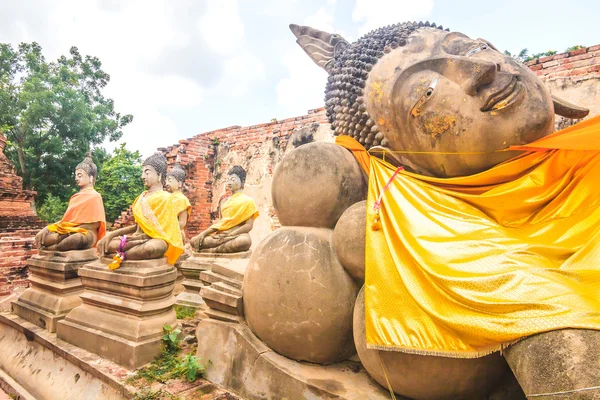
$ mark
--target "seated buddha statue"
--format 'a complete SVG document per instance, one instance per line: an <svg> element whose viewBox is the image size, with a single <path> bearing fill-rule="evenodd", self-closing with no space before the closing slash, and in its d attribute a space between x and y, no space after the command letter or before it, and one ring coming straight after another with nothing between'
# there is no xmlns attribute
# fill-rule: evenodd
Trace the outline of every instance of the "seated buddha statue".
<svg viewBox="0 0 600 400"><path fill-rule="evenodd" d="M113 270L119 268L121 261L155 259L165 256L169 264L173 265L183 252L182 237L176 212L173 206L171 194L163 190L163 185L166 177L167 161L164 155L160 153L155 153L144 161L142 167L142 180L147 190L138 196L132 205L135 224L108 233L98 244L98 251L101 256L107 254L114 255L114 261L108 266Z"/></svg>
<svg viewBox="0 0 600 400"><path fill-rule="evenodd" d="M40 231L36 236L36 245L38 249L56 250L60 251L81 250L91 248L105 235L106 227L105 213L101 195L94 190L94 182L97 176L97 166L93 163L90 152L85 158L75 169L75 181L80 190L71 197L66 212L60 221L49 225Z"/></svg>
<svg viewBox="0 0 600 400"><path fill-rule="evenodd" d="M186 174L181 165L177 164L168 172L165 186L172 196L173 208L174 206L178 219L183 242L185 243L185 230L192 208L189 199L183 194L182 189Z"/></svg>
<svg viewBox="0 0 600 400"><path fill-rule="evenodd" d="M190 243L193 249L200 252L211 253L230 253L241 252L249 250L251 246L251 238L249 233L253 227L254 220L259 215L255 204L253 200L242 192L246 178L246 173L241 166L234 166L228 173L229 178L227 182L227 188L231 191L232 195L223 204L220 208L221 219L210 227L191 239Z"/></svg>

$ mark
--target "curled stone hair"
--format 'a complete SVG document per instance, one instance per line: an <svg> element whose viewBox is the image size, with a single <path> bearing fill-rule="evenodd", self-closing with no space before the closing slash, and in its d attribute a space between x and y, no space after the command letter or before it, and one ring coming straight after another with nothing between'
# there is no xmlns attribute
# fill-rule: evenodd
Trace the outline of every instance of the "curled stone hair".
<svg viewBox="0 0 600 400"><path fill-rule="evenodd" d="M236 165L229 170L228 175L233 175L233 174L237 175L240 179L242 188L243 188L245 183L246 177L246 171L241 167L242 166Z"/></svg>
<svg viewBox="0 0 600 400"><path fill-rule="evenodd" d="M166 179L167 161L166 157L161 153L157 152L150 156L143 162L142 166L148 165L152 166L161 177L161 181L164 183L165 179Z"/></svg>
<svg viewBox="0 0 600 400"><path fill-rule="evenodd" d="M87 173L91 178L96 178L97 174L97 166L93 163L91 152L88 151L83 161L77 165L75 169L81 169Z"/></svg>
<svg viewBox="0 0 600 400"><path fill-rule="evenodd" d="M175 178L178 182L183 183L186 177L186 174L180 164L176 164L167 174L167 177L171 176Z"/></svg>
<svg viewBox="0 0 600 400"><path fill-rule="evenodd" d="M443 30L442 26L437 26L428 22L405 22L380 28L370 32L351 44L344 41L339 35L326 33L306 26L290 25L290 28L297 38L297 42L314 61L328 72L329 76L325 91L325 103L326 113L335 135L347 135L356 139L368 149L373 146L388 146L387 141L375 123L368 114L362 97L366 81L372 68L383 55L400 46L405 46L408 42L409 35L416 30L423 27L437 28Z"/></svg>

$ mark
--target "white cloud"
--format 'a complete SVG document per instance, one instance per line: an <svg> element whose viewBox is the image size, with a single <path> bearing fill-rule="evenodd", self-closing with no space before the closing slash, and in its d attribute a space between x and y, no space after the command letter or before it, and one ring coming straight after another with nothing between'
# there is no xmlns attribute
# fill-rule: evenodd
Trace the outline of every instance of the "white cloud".
<svg viewBox="0 0 600 400"><path fill-rule="evenodd" d="M220 0L218 1L207 1L208 8L206 12L199 20L197 26L203 37L213 51L226 55L232 53L244 39L244 25L238 13L238 4L237 0Z"/></svg>
<svg viewBox="0 0 600 400"><path fill-rule="evenodd" d="M249 51L245 50L239 54L230 57L224 61L224 74L219 85L216 86L215 91L229 94L229 95L238 97L247 94L251 85L257 82L265 80L265 68L263 62Z"/></svg>
<svg viewBox="0 0 600 400"><path fill-rule="evenodd" d="M328 12L325 8L320 8L315 14L308 17L304 20L304 25L306 25L316 29L331 33L333 33L333 24L334 16L332 12Z"/></svg>
<svg viewBox="0 0 600 400"><path fill-rule="evenodd" d="M313 62L299 46L297 47L286 54L282 61L283 65L288 69L289 76L280 80L276 85L277 101L286 111L290 115L299 114L303 114L309 109L324 106L324 91L327 78L327 73Z"/></svg>
<svg viewBox="0 0 600 400"><path fill-rule="evenodd" d="M296 44L285 54L281 61L288 71L288 76L280 80L276 85L277 102L290 115L305 113L309 109L324 106L324 91L327 80L327 73L313 62L303 50ZM307 25L317 29L332 33L335 32L334 26L333 9L320 8L316 13L308 17L303 21L303 25Z"/></svg>
<svg viewBox="0 0 600 400"><path fill-rule="evenodd" d="M206 7L196 0L183 0L173 3L168 0L157 0L150 2L139 0L108 2L63 0L47 3L42 1L25 4L14 4L6 10L0 4L0 11L10 11L11 17L10 25L0 26L0 32L5 40L14 43L36 40L41 44L47 60L55 60L58 56L67 54L71 46L77 46L82 54L96 56L102 61L104 70L110 74L111 80L103 94L115 100L115 109L122 114L133 114L134 121L125 128L122 140L128 143L128 148L138 149L145 155L149 155L158 147L169 145L196 132L199 126L185 126L198 123L195 117L203 101L210 97L240 96L247 93L252 84L265 79L265 65L247 47L244 36L244 24L240 17L237 0L206 1ZM174 68L178 62L186 62L188 72L201 68L220 68L214 75L218 81L201 84L197 77L181 69ZM206 41L205 47L191 46ZM106 147L112 149L116 144L107 142ZM198 53L192 55L189 48L197 49ZM182 49L178 54L172 49Z"/></svg>
<svg viewBox="0 0 600 400"><path fill-rule="evenodd" d="M363 23L359 30L359 36L379 27L406 21L418 20L427 17L432 11L434 4L434 0L422 0L418 1L410 0L356 0L356 5L352 15L354 21Z"/></svg>

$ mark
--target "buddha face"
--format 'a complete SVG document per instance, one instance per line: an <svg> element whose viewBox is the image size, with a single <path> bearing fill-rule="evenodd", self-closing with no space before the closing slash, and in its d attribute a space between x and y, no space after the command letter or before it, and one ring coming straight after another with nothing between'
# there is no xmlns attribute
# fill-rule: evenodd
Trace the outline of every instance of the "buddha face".
<svg viewBox="0 0 600 400"><path fill-rule="evenodd" d="M460 33L452 33L431 28L423 28L412 33L406 45L391 51L379 59L367 79L364 96L368 113L383 133L389 149L399 151L399 157L405 165L422 174L444 177L467 175L483 171L519 153L500 151L512 145L529 143L552 132L554 125L554 110L551 96L540 80L523 64L501 53L490 43L482 39L472 39Z"/></svg>
<svg viewBox="0 0 600 400"><path fill-rule="evenodd" d="M235 174L230 174L228 177L227 183L226 184L227 188L233 192L235 192L241 189L242 187L241 180L239 176Z"/></svg>
<svg viewBox="0 0 600 400"><path fill-rule="evenodd" d="M80 189L93 185L91 177L89 176L87 172L82 169L79 168L75 170L75 179L76 183Z"/></svg>
<svg viewBox="0 0 600 400"><path fill-rule="evenodd" d="M181 187L181 183L174 177L172 176L168 176L166 180L166 185L165 185L168 191L172 193L179 191Z"/></svg>
<svg viewBox="0 0 600 400"><path fill-rule="evenodd" d="M161 177L159 173L152 166L147 164L148 165L143 165L142 170L142 180L144 184L148 189L156 185L161 185Z"/></svg>

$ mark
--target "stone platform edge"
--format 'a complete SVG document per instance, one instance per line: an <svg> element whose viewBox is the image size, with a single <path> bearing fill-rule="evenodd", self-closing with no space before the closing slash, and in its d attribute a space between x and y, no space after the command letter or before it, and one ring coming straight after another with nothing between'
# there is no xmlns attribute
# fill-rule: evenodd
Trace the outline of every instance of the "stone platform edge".
<svg viewBox="0 0 600 400"><path fill-rule="evenodd" d="M117 391L126 398L134 398L137 389L122 382L116 377L100 369L95 368L92 364L100 359L103 363L114 364L115 369L124 369L131 373L133 372L106 359L70 344L57 338L55 334L47 331L13 314L6 312L0 312L0 323L4 324L23 334L28 341L34 341L47 348L57 355L111 387Z"/></svg>

